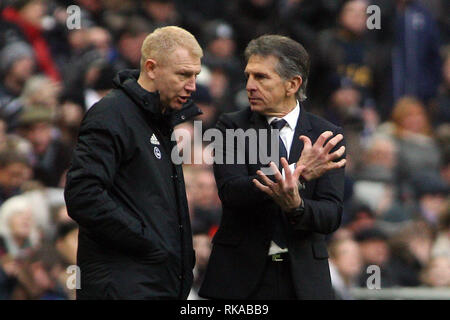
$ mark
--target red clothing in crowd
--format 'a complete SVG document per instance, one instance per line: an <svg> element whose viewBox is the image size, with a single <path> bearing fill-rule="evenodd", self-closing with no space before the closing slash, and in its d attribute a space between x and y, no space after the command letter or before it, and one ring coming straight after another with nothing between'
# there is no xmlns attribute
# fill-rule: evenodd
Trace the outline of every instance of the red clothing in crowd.
<svg viewBox="0 0 450 320"><path fill-rule="evenodd" d="M33 25L21 17L18 11L13 8L8 7L3 10L2 15L3 19L19 26L28 41L32 46L34 51L37 63L41 70L48 76L52 79L56 81L60 81L61 77L59 72L51 56L50 50L46 40L43 36L41 29Z"/></svg>

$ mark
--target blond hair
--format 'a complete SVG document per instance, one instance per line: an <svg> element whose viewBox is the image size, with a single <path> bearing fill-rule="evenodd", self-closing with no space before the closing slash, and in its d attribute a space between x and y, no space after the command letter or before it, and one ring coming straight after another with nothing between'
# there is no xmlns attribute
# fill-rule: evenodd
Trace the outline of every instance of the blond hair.
<svg viewBox="0 0 450 320"><path fill-rule="evenodd" d="M172 53L176 48L185 48L195 57L201 58L203 56L203 52L195 37L188 31L182 28L174 26L168 26L155 29L154 31L147 36L143 42L141 49L141 70L143 70L145 61L150 58L162 63L164 62L166 57Z"/></svg>
<svg viewBox="0 0 450 320"><path fill-rule="evenodd" d="M414 113L417 113L423 116L424 126L420 133L427 136L432 136L432 130L430 122L428 117L426 108L421 101L414 97L410 96L404 96L397 101L392 111L391 118L396 127L396 134L401 136L405 129L402 125L403 120L410 115Z"/></svg>

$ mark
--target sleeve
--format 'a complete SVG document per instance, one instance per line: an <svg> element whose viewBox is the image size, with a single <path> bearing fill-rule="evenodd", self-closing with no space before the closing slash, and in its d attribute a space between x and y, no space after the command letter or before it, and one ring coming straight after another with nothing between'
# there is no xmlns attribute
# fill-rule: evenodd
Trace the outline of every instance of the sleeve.
<svg viewBox="0 0 450 320"><path fill-rule="evenodd" d="M216 152L223 152L220 158L223 159L223 164L214 163L214 173L218 189L219 197L224 205L230 207L244 207L246 206L253 207L255 203L261 203L261 201L271 201L270 197L255 186L252 180L259 177L256 175L250 175L246 164L226 164L227 154L233 151L235 156L238 151L236 143L232 149L232 146L227 146L226 139L226 129L235 129L231 121L226 115L222 115L219 119L216 128L220 130L224 138L223 141L223 148L216 149Z"/></svg>
<svg viewBox="0 0 450 320"><path fill-rule="evenodd" d="M112 199L107 191L112 187L115 175L125 152L124 144L119 134L115 133L110 129L99 124L90 123L81 127L77 145L74 151L71 167L68 172L64 195L69 215L82 227L87 229L98 239L109 246L133 254L141 254L149 251L152 246L144 225L137 216L127 211Z"/></svg>

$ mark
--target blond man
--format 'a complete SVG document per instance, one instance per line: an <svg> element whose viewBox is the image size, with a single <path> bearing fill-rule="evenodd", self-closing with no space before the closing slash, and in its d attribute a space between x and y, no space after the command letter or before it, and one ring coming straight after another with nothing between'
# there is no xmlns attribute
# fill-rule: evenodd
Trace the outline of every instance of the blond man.
<svg viewBox="0 0 450 320"><path fill-rule="evenodd" d="M201 113L190 98L196 87L195 80L201 69L202 50L194 36L182 28L170 26L156 29L143 42L140 70L125 70L118 73L114 81L116 87L88 111L82 123L67 180L65 195L69 215L80 225L77 261L81 274L77 292L77 299L186 299L192 283L192 269L195 262L182 168L171 161L171 151L174 146L171 136L174 126Z"/></svg>

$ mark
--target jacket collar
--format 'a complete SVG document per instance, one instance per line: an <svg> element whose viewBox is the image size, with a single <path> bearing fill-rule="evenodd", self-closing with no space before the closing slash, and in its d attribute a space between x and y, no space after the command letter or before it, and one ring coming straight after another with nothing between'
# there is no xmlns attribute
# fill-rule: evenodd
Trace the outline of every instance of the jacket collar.
<svg viewBox="0 0 450 320"><path fill-rule="evenodd" d="M191 99L186 102L180 110L171 110L163 114L160 102L159 92L150 92L141 87L138 83L137 80L139 76L139 70L124 70L117 73L117 74L113 81L114 85L119 89L123 90L138 106L146 111L152 119L165 122L173 127L202 113L202 112L195 103Z"/></svg>
<svg viewBox="0 0 450 320"><path fill-rule="evenodd" d="M309 120L309 116L306 111L302 103L299 103L300 108L300 112L299 116L297 120L297 124L295 129L294 138L291 146L289 158L289 163L295 163L299 158L303 149L303 143L298 137L302 135L306 135L309 136L308 132L312 130L311 124ZM269 125L265 116L256 112L251 112L250 121L254 126L257 129L269 128Z"/></svg>

